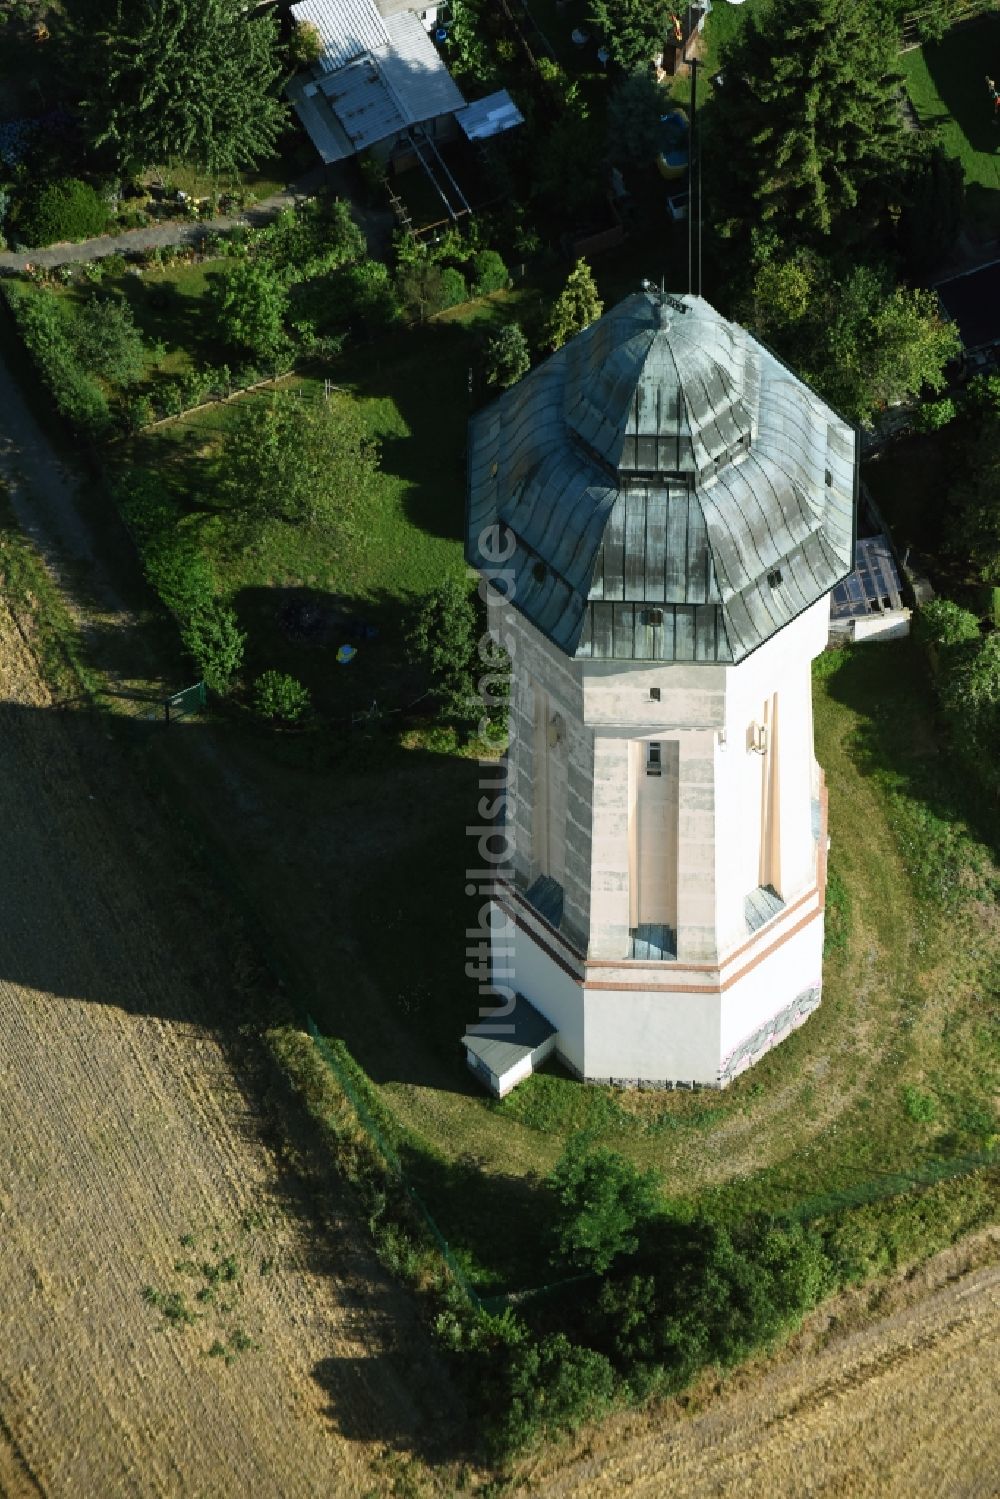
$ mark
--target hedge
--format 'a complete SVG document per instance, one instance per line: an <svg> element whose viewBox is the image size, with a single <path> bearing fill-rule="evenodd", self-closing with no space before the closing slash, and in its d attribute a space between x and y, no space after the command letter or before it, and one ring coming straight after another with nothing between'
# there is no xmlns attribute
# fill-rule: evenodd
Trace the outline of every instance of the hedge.
<svg viewBox="0 0 1000 1499"><path fill-rule="evenodd" d="M15 282L3 286L3 293L25 346L51 396L60 415L80 434L95 439L106 434L111 424L108 402L101 385L81 365L74 347L68 322L56 300L50 296L30 292Z"/></svg>

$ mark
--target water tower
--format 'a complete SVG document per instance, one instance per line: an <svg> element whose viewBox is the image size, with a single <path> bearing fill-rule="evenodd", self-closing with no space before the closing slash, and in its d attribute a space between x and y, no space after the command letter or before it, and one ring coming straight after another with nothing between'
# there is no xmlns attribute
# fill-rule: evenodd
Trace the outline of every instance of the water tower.
<svg viewBox="0 0 1000 1499"><path fill-rule="evenodd" d="M581 1079L650 1085L724 1085L803 1021L820 1002L827 833L823 777L814 755L810 664L827 642L830 591L852 568L857 480L856 432L766 349L700 298L644 291L625 299L473 419L470 434L467 558L495 585L494 621L510 651L513 669L507 812L509 867L494 889L493 977L518 996L506 1029L483 1020L464 1037L470 1065L500 1093L553 1049Z"/></svg>

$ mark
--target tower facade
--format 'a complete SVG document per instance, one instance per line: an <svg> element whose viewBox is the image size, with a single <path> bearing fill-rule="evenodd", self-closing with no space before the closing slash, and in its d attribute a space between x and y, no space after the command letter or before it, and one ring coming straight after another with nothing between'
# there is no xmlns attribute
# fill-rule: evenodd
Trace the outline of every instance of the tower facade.
<svg viewBox="0 0 1000 1499"><path fill-rule="evenodd" d="M549 1045L582 1078L619 1082L723 1085L804 1020L820 1001L826 837L825 794L813 747L811 661L826 646L830 590L852 568L857 477L856 433L769 352L701 299L644 292L627 298L476 417L471 425L467 557L489 580L493 625L512 657L511 721L506 818L509 865L494 890L492 976L497 993L514 992L548 1023Z"/></svg>

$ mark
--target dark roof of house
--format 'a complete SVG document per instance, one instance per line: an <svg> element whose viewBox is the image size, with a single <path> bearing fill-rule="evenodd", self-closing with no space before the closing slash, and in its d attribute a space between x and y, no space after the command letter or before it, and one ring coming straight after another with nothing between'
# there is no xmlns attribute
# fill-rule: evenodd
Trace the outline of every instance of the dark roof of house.
<svg viewBox="0 0 1000 1499"><path fill-rule="evenodd" d="M516 996L512 1014L481 1022L469 1027L462 1039L463 1045L499 1079L556 1034L556 1028L519 992Z"/></svg>
<svg viewBox="0 0 1000 1499"><path fill-rule="evenodd" d="M514 605L568 655L602 659L738 662L831 589L852 566L856 473L856 433L772 354L698 296L672 297L649 291L635 294L607 313L473 419L470 434L467 558L488 573L481 539L496 525L513 536Z"/></svg>
<svg viewBox="0 0 1000 1499"><path fill-rule="evenodd" d="M1000 342L1000 261L994 261L988 265L938 283L935 289L946 312L957 324L964 348L969 351Z"/></svg>

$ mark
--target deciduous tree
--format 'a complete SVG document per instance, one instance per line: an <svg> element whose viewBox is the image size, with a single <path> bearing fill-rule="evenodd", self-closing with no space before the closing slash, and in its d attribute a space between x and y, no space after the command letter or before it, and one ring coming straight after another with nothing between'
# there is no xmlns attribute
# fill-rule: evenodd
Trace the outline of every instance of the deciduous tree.
<svg viewBox="0 0 1000 1499"><path fill-rule="evenodd" d="M213 173L237 171L260 161L273 151L287 114L276 90L282 71L274 13L260 13L240 0L158 0L154 3L138 3L134 0L107 0L104 24L97 27L89 52L89 74L84 112L94 146L108 145L126 170L154 164L185 162Z"/></svg>
<svg viewBox="0 0 1000 1499"><path fill-rule="evenodd" d="M613 61L627 73L647 65L662 52L667 35L671 6L664 0L590 0L589 19L599 34Z"/></svg>
<svg viewBox="0 0 1000 1499"><path fill-rule="evenodd" d="M955 326L942 320L934 293L898 287L884 268L860 265L843 276L836 275L826 259L802 246L787 256L767 252L757 268L747 309L748 321L805 378L850 420L868 421L883 407L917 396L924 387L937 391L946 384L945 367L961 346Z"/></svg>
<svg viewBox="0 0 1000 1499"><path fill-rule="evenodd" d="M505 389L516 383L530 368L530 352L527 340L520 325L513 323L506 325L488 340L485 359L485 378L489 386Z"/></svg>
<svg viewBox="0 0 1000 1499"><path fill-rule="evenodd" d="M233 507L245 515L303 525L323 524L347 533L359 502L369 493L378 472L378 445L370 435L358 404L348 397L335 394L326 399L310 400L285 392L243 403L226 438L222 458L222 486Z"/></svg>
<svg viewBox="0 0 1000 1499"><path fill-rule="evenodd" d="M144 349L142 337L135 324L130 305L120 297L94 297L84 306L76 322L75 341L79 357L88 370L119 386L124 387L137 383L144 372Z"/></svg>
<svg viewBox="0 0 1000 1499"><path fill-rule="evenodd" d="M619 1254L632 1252L639 1246L638 1229L655 1215L660 1201L656 1172L640 1172L626 1157L607 1149L590 1149L585 1135L572 1137L549 1179L558 1202L554 1232L554 1256L558 1261L582 1270L603 1273Z"/></svg>

